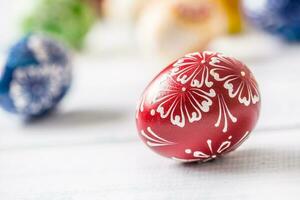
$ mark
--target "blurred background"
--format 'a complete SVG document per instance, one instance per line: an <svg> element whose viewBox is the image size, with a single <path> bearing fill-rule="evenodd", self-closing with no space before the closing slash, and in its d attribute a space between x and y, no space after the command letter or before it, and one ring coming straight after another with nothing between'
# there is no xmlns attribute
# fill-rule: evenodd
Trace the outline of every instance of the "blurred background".
<svg viewBox="0 0 300 200"><path fill-rule="evenodd" d="M186 53L205 50L216 51L232 56L244 62L253 72L260 86L262 97L262 111L260 121L253 135L254 139L251 147L258 149L271 147L284 148L291 146L293 150L285 152L286 159L276 159L277 152L268 152L273 159L269 160L258 151L247 156L257 156L257 162L265 163L265 167L247 173L254 176L247 177L240 168L235 168L241 175L237 177L255 187L258 174L268 175L257 190L268 196L271 192L271 186L265 186L273 181L286 180L274 188L290 187L276 197L293 194L297 195L297 186L300 182L299 178L288 184L288 177L300 177L300 157L294 150L300 150L293 141L298 141L291 135L299 133L300 127L299 87L300 37L300 3L296 0L164 0L12 0L0 2L0 78L3 72L11 46L29 33L41 33L55 39L68 48L71 53L73 72L73 82L69 92L55 111L47 116L28 121L19 116L0 110L0 199L6 200L27 199L142 199L156 191L158 199L172 198L181 200L180 195L174 195L186 180L196 183L185 187L186 193L193 192L198 186L206 189L206 195L214 199L209 187L217 177L231 179L224 174L219 175L217 166L205 167L203 174L193 171L209 183L200 182L186 174L189 169L182 168L175 179L169 178L181 168L149 152L140 144L135 127L135 108L141 93L154 76L168 64ZM160 174L152 175L156 178L167 176L169 181L162 178L156 187L149 189L153 177L147 176L158 168L162 170ZM255 192L245 190L250 186L243 182L240 195L258 199ZM226 187L220 190L220 195L236 184L229 181ZM282 179L270 178L273 173L283 172ZM271 167L278 164L275 160L288 164L275 169ZM278 145L285 133L285 143ZM228 195L228 199L234 199L238 196ZM246 165L249 160L245 159L240 162ZM235 167L223 163L224 168ZM210 173L217 169L216 177ZM163 169L165 164L170 171ZM197 192L201 195L204 189ZM172 183L175 189L170 189ZM142 159L144 164L139 165Z"/></svg>

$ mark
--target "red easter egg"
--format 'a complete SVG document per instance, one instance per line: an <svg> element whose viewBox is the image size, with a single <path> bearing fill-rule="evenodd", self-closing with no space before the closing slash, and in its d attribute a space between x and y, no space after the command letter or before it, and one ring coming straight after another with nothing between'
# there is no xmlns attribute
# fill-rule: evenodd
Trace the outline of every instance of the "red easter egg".
<svg viewBox="0 0 300 200"><path fill-rule="evenodd" d="M230 152L234 150L238 147L246 140L256 124L259 116L260 108L260 95L257 83L251 71L241 62L233 58L225 56L219 53L207 52L197 52L188 54L169 65L154 78L145 90L140 101L136 115L137 128L140 136L143 142L154 151L163 156L185 162L201 161L205 162Z"/></svg>

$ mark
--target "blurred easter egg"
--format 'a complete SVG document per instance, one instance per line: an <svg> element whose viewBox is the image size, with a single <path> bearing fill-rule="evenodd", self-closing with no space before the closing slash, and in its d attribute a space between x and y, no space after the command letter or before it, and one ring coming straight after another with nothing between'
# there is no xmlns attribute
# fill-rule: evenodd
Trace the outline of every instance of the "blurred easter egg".
<svg viewBox="0 0 300 200"><path fill-rule="evenodd" d="M136 22L145 6L150 2L154 0L121 0L123 1L117 0L103 0L103 4L102 9L103 7L103 13L104 17L110 21L121 23L123 23L132 24Z"/></svg>
<svg viewBox="0 0 300 200"><path fill-rule="evenodd" d="M86 1L88 5L93 9L96 14L96 15L101 16L103 15L103 4L104 0L83 0Z"/></svg>
<svg viewBox="0 0 300 200"><path fill-rule="evenodd" d="M241 32L243 28L243 23L241 11L240 6L240 0L219 0L225 12L227 17L228 31L229 34L233 34Z"/></svg>
<svg viewBox="0 0 300 200"><path fill-rule="evenodd" d="M243 7L245 14L249 20L251 22L258 27L266 31L279 36L289 41L300 41L300 0L262 0L258 1L248 0L243 0Z"/></svg>
<svg viewBox="0 0 300 200"><path fill-rule="evenodd" d="M190 52L205 49L211 40L212 40L221 34L226 30L226 18L218 3L213 0L167 0L165 1L153 1L152 4L147 6L140 17L137 29L137 35L140 48L149 55L154 55L162 58L171 59L177 58L181 55Z"/></svg>
<svg viewBox="0 0 300 200"><path fill-rule="evenodd" d="M260 111L260 95L258 85L251 71L241 62L231 57L228 57L218 53L208 52L197 52L188 54L172 63L160 72L150 83L146 88L139 103L136 117L137 127L140 137L145 144L157 153L163 156L184 162L201 161L205 162L233 151L243 143L256 125Z"/></svg>
<svg viewBox="0 0 300 200"><path fill-rule="evenodd" d="M91 8L85 1L81 0L39 0L31 12L28 17L26 17L23 23L23 29L25 33L35 32L39 32L48 34L54 37L63 41L70 46L79 50L83 45L84 40L86 35L91 28L96 18L96 16L94 12Z"/></svg>
<svg viewBox="0 0 300 200"><path fill-rule="evenodd" d="M24 116L39 116L47 113L51 110L62 100L69 88L71 83L71 70L69 56L67 50L57 42L47 37L32 34L23 38L11 48L6 63L1 70L0 79L0 105L7 111L20 114Z"/></svg>

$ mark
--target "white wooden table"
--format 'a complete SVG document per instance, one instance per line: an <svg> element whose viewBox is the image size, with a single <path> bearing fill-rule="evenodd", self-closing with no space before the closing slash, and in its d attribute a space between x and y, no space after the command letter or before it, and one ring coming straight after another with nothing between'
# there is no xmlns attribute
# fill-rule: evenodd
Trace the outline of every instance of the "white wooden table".
<svg viewBox="0 0 300 200"><path fill-rule="evenodd" d="M105 37L105 30L99 42L89 42L90 48L80 55L74 55L74 86L55 114L38 121L25 123L16 117L0 111L0 200L71 200L122 199L126 200L157 199L187 199L191 200L208 199L238 200L291 199L298 200L300 195L300 96L299 92L300 84L300 45L289 46L259 34L250 34L236 38L226 38L214 43L213 48L235 56L243 60L250 66L257 78L261 88L262 98L262 114L258 125L251 138L237 151L217 161L205 164L182 164L157 156L149 150L139 141L135 127L135 107L139 96L150 79L159 71L162 66L135 53L135 46L123 48L129 42L125 41L121 47L110 47L113 36ZM96 29L94 34L100 33Z"/></svg>

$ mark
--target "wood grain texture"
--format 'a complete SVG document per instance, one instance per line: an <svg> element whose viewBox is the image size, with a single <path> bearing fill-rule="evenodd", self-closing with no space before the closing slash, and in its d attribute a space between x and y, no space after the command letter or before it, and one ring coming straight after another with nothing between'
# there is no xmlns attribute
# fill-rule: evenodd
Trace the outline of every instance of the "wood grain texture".
<svg viewBox="0 0 300 200"><path fill-rule="evenodd" d="M0 193L1 199L9 200L22 199L65 199L69 200L94 199L147 199L151 198L158 199L241 199L263 199L267 197L273 199L283 199L287 196L291 199L298 199L300 179L300 142L299 131L278 131L271 134L257 134L250 138L240 150L214 162L203 164L182 164L157 156L144 147L139 141L109 144L97 143L86 145L46 147L27 149L20 149L1 151L0 158Z"/></svg>

